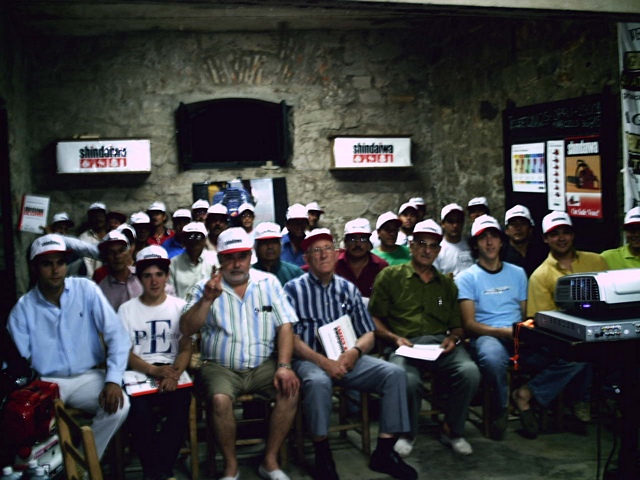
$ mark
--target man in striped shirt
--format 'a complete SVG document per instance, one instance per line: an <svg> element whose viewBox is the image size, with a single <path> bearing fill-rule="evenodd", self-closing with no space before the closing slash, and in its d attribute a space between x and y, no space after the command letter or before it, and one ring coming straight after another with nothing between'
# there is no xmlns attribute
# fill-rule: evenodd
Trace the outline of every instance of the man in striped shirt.
<svg viewBox="0 0 640 480"><path fill-rule="evenodd" d="M372 455L369 467L398 479L417 479L417 472L403 461L393 449L398 434L409 431L408 409L406 395L406 378L404 370L383 360L366 355L374 345L374 324L363 303L361 295L355 285L334 273L338 255L335 249L333 236L327 228L319 228L311 231L301 243L304 259L309 266L309 272L285 284L285 291L296 311L300 321L296 325L294 369L302 381L303 395L303 408L313 436L315 452L315 479L330 480L338 478L327 437L332 404L332 385L381 394L381 409L379 434L376 451ZM328 359L316 336L316 329L337 319L348 314L354 328L357 339L353 347L345 351L335 360Z"/></svg>
<svg viewBox="0 0 640 480"><path fill-rule="evenodd" d="M260 393L275 399L275 406L271 415L265 458L259 469L260 477L273 480L289 480L288 476L280 469L277 460L278 451L290 428L295 415L298 398L299 381L290 364L294 340L292 324L297 322L296 314L286 299L279 281L273 275L250 268L252 241L244 229L239 227L226 230L219 235L217 242L218 257L221 267L221 273L212 272L211 277L196 284L187 296L185 309L181 318L181 331L183 335L192 335L201 329L202 337L201 351L204 362L202 373L213 408L213 420L216 436L225 461L224 480L234 480L240 478L235 449L236 426L232 408L235 398L244 393Z"/></svg>

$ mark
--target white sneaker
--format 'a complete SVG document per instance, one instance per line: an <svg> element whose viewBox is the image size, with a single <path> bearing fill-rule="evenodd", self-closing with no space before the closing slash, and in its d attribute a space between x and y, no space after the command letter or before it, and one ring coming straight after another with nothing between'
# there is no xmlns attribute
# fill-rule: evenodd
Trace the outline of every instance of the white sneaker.
<svg viewBox="0 0 640 480"><path fill-rule="evenodd" d="M456 453L460 455L469 455L473 453L473 450L471 446L463 437L459 437L452 439L443 433L442 432L440 439L442 443L446 446L450 447Z"/></svg>
<svg viewBox="0 0 640 480"><path fill-rule="evenodd" d="M415 443L415 439L411 440L407 438L401 437L396 441L394 447L394 451L402 457L407 457L411 452Z"/></svg>

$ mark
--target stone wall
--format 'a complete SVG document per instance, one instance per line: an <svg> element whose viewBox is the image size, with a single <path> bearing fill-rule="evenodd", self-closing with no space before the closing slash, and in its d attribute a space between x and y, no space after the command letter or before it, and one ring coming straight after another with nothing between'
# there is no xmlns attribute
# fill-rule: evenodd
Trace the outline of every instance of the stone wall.
<svg viewBox="0 0 640 480"><path fill-rule="evenodd" d="M174 32L74 38L23 38L21 48L28 60L26 88L28 123L20 135L27 151L16 155L30 168L29 174L17 165L12 174L15 194L36 193L52 196L52 211L67 210L79 225L90 202L102 199L110 208L128 213L147 207L153 200L162 198L171 210L192 204L191 183L229 180L239 175L246 179L270 176L286 176L290 203L318 200L327 212L323 222L341 236L344 221L362 215L374 222L378 214L395 209L412 195L426 197L429 216L438 216L441 206L452 201L464 203L473 196L486 195L499 219L504 213L501 112L509 102L524 105L596 93L617 84L616 32L614 23L434 17L430 22L395 31L321 31L203 34ZM289 166L280 170L242 169L179 171L173 114L179 103L226 97L248 97L277 102L284 100L292 106L293 152ZM111 176L107 178L61 179L55 175L53 142L83 134L96 134L106 138L151 138L153 170L148 177ZM330 173L330 134L412 134L414 171L410 172ZM26 283L19 275L19 292Z"/></svg>

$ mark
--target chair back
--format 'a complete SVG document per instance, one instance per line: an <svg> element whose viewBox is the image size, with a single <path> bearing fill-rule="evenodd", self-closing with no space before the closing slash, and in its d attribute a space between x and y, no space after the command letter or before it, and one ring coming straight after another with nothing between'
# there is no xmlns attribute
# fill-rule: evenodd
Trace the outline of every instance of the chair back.
<svg viewBox="0 0 640 480"><path fill-rule="evenodd" d="M67 479L72 480L82 480L86 471L90 480L103 480L103 478L92 429L88 426L79 426L66 409L63 401L57 398L54 402L58 431Z"/></svg>

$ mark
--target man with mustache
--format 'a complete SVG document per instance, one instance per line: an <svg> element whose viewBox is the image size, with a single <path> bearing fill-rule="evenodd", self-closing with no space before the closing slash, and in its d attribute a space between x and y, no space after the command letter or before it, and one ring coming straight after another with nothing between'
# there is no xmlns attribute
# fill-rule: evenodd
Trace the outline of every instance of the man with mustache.
<svg viewBox="0 0 640 480"><path fill-rule="evenodd" d="M220 203L209 206L207 213L205 224L208 233L206 240L206 249L209 250L216 251L217 245L217 240L219 235L228 228L229 224L228 210L226 206Z"/></svg>
<svg viewBox="0 0 640 480"><path fill-rule="evenodd" d="M434 267L441 273L448 275L453 278L458 274L473 264L473 260L470 251L466 236L463 235L464 223L464 211L460 205L453 203L442 208L441 213L441 225L444 235L441 244L441 249L434 263Z"/></svg>
<svg viewBox="0 0 640 480"><path fill-rule="evenodd" d="M281 285L275 276L250 268L252 240L242 227L226 229L218 236L217 250L221 271L196 284L187 296L187 304L180 321L182 334L190 336L201 330L202 375L212 406L212 417L216 438L221 449L225 464L222 480L236 480L240 478L235 448L236 426L233 410L234 401L240 394L259 393L276 400L271 415L265 457L259 468L259 477L272 480L289 480L288 476L280 469L277 459L278 452L291 427L297 409L299 381L292 369L291 362L294 340L292 325L297 322L297 316L286 299Z"/></svg>
<svg viewBox="0 0 640 480"><path fill-rule="evenodd" d="M368 299L371 295L375 278L378 273L384 268L388 266L387 262L381 258L371 253L371 245L370 241L371 231L371 227L369 221L363 218L359 218L345 223L345 236L344 238L345 250L339 254L338 260L336 266L336 273L355 284L363 297Z"/></svg>
<svg viewBox="0 0 640 480"><path fill-rule="evenodd" d="M304 271L299 267L290 263L281 260L281 241L282 235L280 226L272 222L262 222L255 227L255 249L257 260L252 266L252 268L274 274L283 286L288 281L304 274Z"/></svg>

